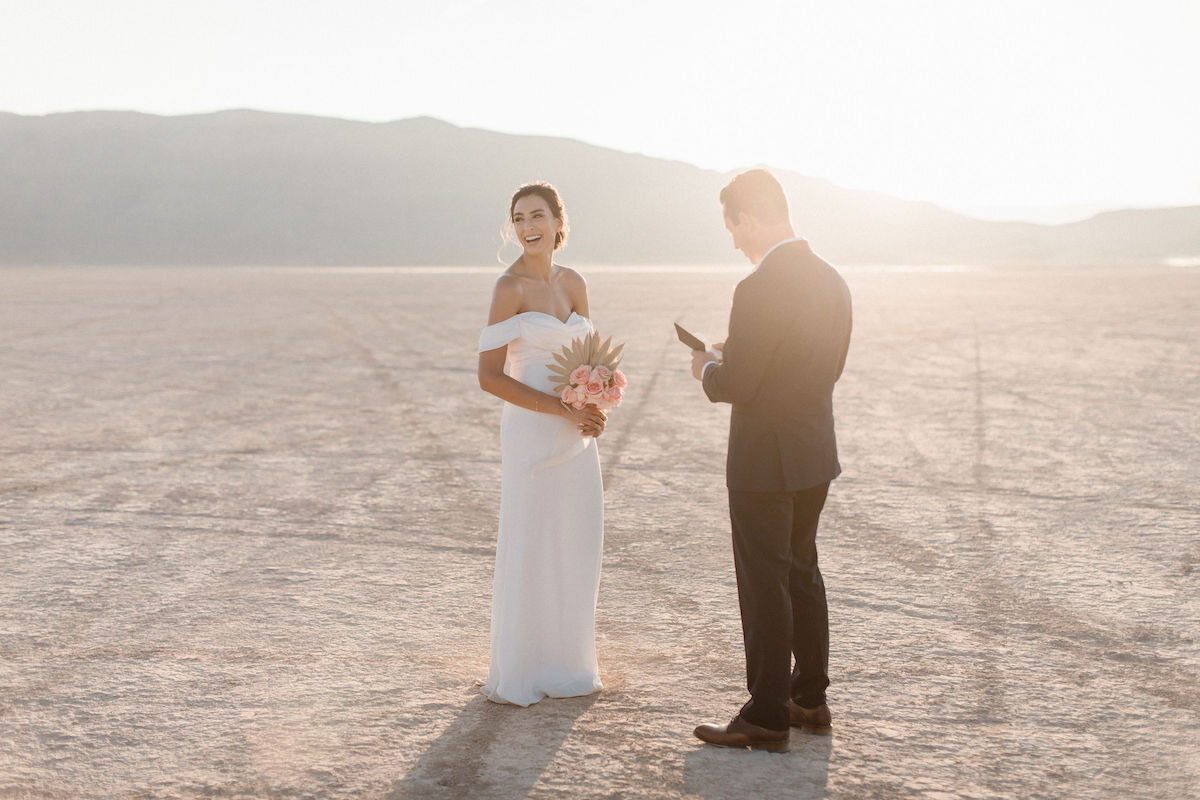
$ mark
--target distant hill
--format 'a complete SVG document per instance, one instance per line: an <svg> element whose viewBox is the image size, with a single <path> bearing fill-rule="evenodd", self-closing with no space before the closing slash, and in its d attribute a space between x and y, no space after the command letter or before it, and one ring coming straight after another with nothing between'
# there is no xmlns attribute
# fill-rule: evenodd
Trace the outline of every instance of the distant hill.
<svg viewBox="0 0 1200 800"><path fill-rule="evenodd" d="M175 117L103 111L31 117L0 113L0 264L273 264L441 265L494 264L511 191L522 182L543 178L557 185L565 197L573 228L564 263L739 263L721 223L717 195L728 176L682 163L629 154L565 139L511 135L458 127L430 118L374 123L249 111ZM870 192L843 189L823 180L777 170L788 191L798 229L820 253L838 263L1099 263L1200 255L1200 207L1106 213L1076 224L1058 226L980 221L933 206Z"/></svg>

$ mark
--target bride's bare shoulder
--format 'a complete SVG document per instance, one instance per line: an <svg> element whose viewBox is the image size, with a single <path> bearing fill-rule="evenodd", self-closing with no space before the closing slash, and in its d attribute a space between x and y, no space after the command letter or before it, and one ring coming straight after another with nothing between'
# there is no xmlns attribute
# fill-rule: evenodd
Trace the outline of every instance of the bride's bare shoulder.
<svg viewBox="0 0 1200 800"><path fill-rule="evenodd" d="M578 271L572 268L559 266L561 279L569 292L586 292L587 288L587 283L583 275Z"/></svg>
<svg viewBox="0 0 1200 800"><path fill-rule="evenodd" d="M494 284L494 291L498 292L507 291L521 291L523 277L513 272L510 269L498 275Z"/></svg>
<svg viewBox="0 0 1200 800"><path fill-rule="evenodd" d="M520 277L506 272L497 277L494 285L489 315L489 325L517 314L523 301L523 283Z"/></svg>
<svg viewBox="0 0 1200 800"><path fill-rule="evenodd" d="M571 267L555 264L556 267L563 279L571 281L583 281L584 279L582 274L577 270Z"/></svg>
<svg viewBox="0 0 1200 800"><path fill-rule="evenodd" d="M589 309L586 279L580 273L572 268L560 266L560 281L570 302L572 310L585 317L589 317Z"/></svg>

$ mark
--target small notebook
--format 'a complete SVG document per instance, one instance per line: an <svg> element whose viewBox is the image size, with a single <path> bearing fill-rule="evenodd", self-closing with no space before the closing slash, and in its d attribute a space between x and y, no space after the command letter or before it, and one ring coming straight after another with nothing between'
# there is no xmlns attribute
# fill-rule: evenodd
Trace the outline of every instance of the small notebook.
<svg viewBox="0 0 1200 800"><path fill-rule="evenodd" d="M680 324L676 322L675 327L679 340L693 350L706 351L709 349L708 345L700 338L683 328Z"/></svg>

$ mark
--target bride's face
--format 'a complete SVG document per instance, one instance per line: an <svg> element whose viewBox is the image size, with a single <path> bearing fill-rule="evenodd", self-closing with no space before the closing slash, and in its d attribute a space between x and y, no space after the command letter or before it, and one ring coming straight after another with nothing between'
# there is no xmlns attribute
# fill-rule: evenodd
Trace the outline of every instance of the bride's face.
<svg viewBox="0 0 1200 800"><path fill-rule="evenodd" d="M526 254L532 255L536 254L553 253L556 233L562 230L562 221L555 218L546 201L535 193L519 199L513 209L512 222L517 239Z"/></svg>

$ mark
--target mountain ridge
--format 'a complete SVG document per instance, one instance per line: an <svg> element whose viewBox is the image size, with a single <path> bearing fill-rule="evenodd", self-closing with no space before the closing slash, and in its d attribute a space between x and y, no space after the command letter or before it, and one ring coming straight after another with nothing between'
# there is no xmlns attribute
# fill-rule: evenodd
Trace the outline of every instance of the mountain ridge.
<svg viewBox="0 0 1200 800"><path fill-rule="evenodd" d="M374 122L241 108L166 117L134 111L74 111L36 117L0 112L0 265L88 264L449 265L494 262L511 191L521 183L545 178L561 189L573 227L564 260L582 264L708 264L737 262L721 223L717 194L730 175L682 162L604 148L575 139L504 133L460 126L429 116ZM979 220L926 202L906 200L870 190L843 188L825 179L774 169L788 193L798 231L833 263L990 264L1150 262L1200 255L1200 206L1115 210L1063 225Z"/></svg>

